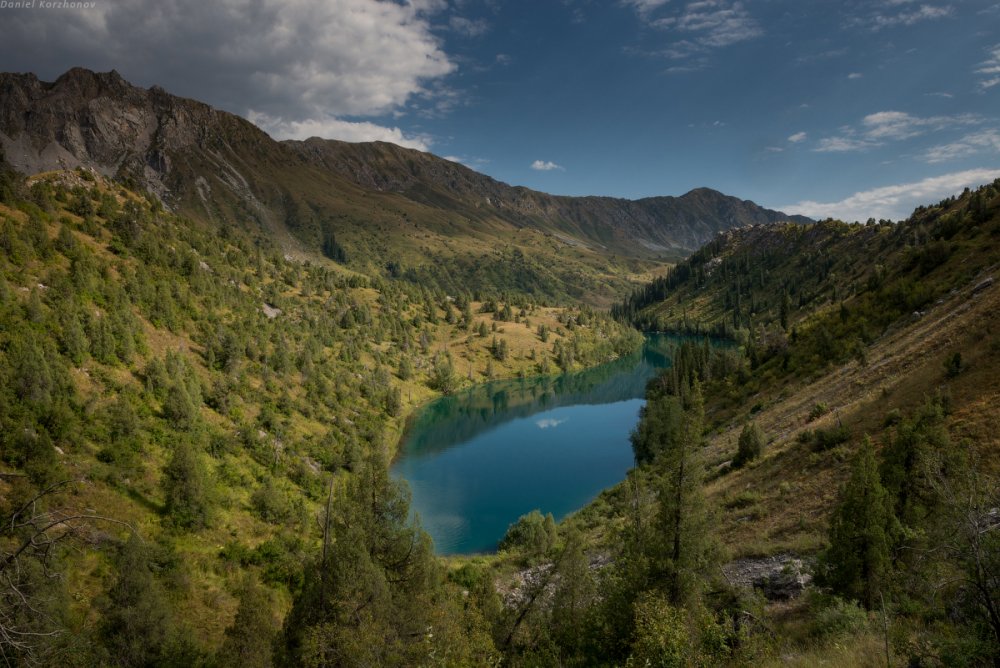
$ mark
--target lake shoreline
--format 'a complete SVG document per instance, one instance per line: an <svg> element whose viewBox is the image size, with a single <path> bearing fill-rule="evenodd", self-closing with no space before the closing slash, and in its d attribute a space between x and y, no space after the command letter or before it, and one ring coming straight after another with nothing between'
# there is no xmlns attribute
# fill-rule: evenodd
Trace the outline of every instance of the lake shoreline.
<svg viewBox="0 0 1000 668"><path fill-rule="evenodd" d="M648 333L633 353L579 372L498 380L473 386L452 395L439 397L420 406L407 417L392 465L393 476L405 480L411 489L413 510L433 539L439 556L492 554L506 527L523 513L536 507L562 518L582 508L604 490L616 485L634 464L629 437L644 402L646 383L669 364L669 354L679 337ZM514 481L515 489L504 488L505 481Z"/></svg>

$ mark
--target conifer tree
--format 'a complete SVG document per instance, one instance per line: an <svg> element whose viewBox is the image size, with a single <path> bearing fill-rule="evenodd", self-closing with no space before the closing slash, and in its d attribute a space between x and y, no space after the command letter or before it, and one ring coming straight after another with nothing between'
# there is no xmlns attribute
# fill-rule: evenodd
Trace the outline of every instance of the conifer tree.
<svg viewBox="0 0 1000 668"><path fill-rule="evenodd" d="M870 609L876 606L885 587L890 563L891 540L897 523L892 510L892 499L882 484L874 449L870 440L866 437L855 459L850 478L841 491L839 503L834 511L829 532L830 546L822 556L820 573L822 582L840 595L857 600Z"/></svg>
<svg viewBox="0 0 1000 668"><path fill-rule="evenodd" d="M761 455L763 448L764 437L760 429L756 423L747 423L744 427L739 437L737 454L732 461L733 468L740 468Z"/></svg>
<svg viewBox="0 0 1000 668"><path fill-rule="evenodd" d="M108 593L104 608L104 618L101 630L110 665L132 667L159 665L166 659L172 628L169 612L159 586L154 579L149 567L149 550L139 537L133 534L123 548L118 560L118 577Z"/></svg>
<svg viewBox="0 0 1000 668"><path fill-rule="evenodd" d="M653 578L659 581L671 603L679 605L696 595L713 563L715 547L709 527L709 511L702 487L704 468L701 452L703 436L703 401L699 382L695 382L690 391L688 403L670 433L677 439L665 445L655 464L661 479L659 494L659 506L655 522L657 540L650 559ZM673 396L665 399L666 405L681 401Z"/></svg>
<svg viewBox="0 0 1000 668"><path fill-rule="evenodd" d="M163 485L165 497L165 510L172 523L184 529L198 529L207 525L209 517L209 494L207 474L193 446L185 439L181 439L175 447L170 461L163 471Z"/></svg>

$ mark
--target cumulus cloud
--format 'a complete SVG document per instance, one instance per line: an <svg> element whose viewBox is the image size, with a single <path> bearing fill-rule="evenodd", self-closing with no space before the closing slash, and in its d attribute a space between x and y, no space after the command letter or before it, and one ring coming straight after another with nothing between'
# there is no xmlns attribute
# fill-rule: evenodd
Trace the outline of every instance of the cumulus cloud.
<svg viewBox="0 0 1000 668"><path fill-rule="evenodd" d="M976 187L1000 178L1000 169L974 169L928 178L914 182L882 187L856 193L842 200L835 202L802 201L776 208L792 214L799 214L818 219L832 217L847 221L863 221L869 218L898 220L907 217L917 206L930 204L961 192L966 187Z"/></svg>
<svg viewBox="0 0 1000 668"><path fill-rule="evenodd" d="M792 143L799 143L803 141L807 138L807 133L803 131L804 132L798 132L788 137L788 141Z"/></svg>
<svg viewBox="0 0 1000 668"><path fill-rule="evenodd" d="M847 78L850 80L855 80L863 78L863 73L853 72L849 73Z"/></svg>
<svg viewBox="0 0 1000 668"><path fill-rule="evenodd" d="M869 140L850 137L830 137L821 139L817 144L813 151L820 152L839 153L848 152L863 151L880 144Z"/></svg>
<svg viewBox="0 0 1000 668"><path fill-rule="evenodd" d="M75 12L7 12L0 54L6 69L35 71L50 77L78 64L101 70L117 68L129 79L145 85L158 84L174 92L201 99L239 114L254 112L278 119L290 128L295 123L331 123L330 118L386 115L400 110L405 105L434 97L430 84L452 73L456 67L431 31L430 17L445 6L442 0L414 0L404 3L364 0L161 0L153 4L142 0L99 2L94 10Z"/></svg>
<svg viewBox="0 0 1000 668"><path fill-rule="evenodd" d="M916 117L904 112L890 111L885 111L866 116L863 120L867 136L874 139L886 138L891 139L903 139L919 135L928 132L978 124L984 122L982 118L973 114L963 114L948 116Z"/></svg>
<svg viewBox="0 0 1000 668"><path fill-rule="evenodd" d="M1000 84L1000 43L988 50L989 56L985 61L981 62L975 72L982 75L978 85L981 90L985 90Z"/></svg>
<svg viewBox="0 0 1000 668"><path fill-rule="evenodd" d="M531 169L538 171L551 171L555 170L564 171L563 167L551 161L534 160L530 166Z"/></svg>
<svg viewBox="0 0 1000 668"><path fill-rule="evenodd" d="M548 418L546 419L541 419L536 421L536 425L541 429L547 429L556 427L565 422L566 422L566 419L558 419Z"/></svg>

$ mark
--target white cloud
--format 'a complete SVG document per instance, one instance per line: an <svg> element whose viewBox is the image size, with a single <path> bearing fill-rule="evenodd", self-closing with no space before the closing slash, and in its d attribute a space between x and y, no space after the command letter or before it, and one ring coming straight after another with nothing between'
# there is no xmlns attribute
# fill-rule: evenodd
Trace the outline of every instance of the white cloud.
<svg viewBox="0 0 1000 668"><path fill-rule="evenodd" d="M923 134L927 132L977 124L982 122L982 118L972 114L963 114L951 116L916 117L904 112L892 111L885 111L868 115L862 121L865 128L865 135L871 139L905 139Z"/></svg>
<svg viewBox="0 0 1000 668"><path fill-rule="evenodd" d="M882 187L856 193L840 201L823 203L814 201L804 201L775 208L791 214L799 214L818 219L832 217L847 221L863 221L869 218L898 220L907 217L917 206L932 204L942 199L959 193L966 187L975 187L1000 178L1000 169L974 169L924 179L916 182Z"/></svg>
<svg viewBox="0 0 1000 668"><path fill-rule="evenodd" d="M651 12L668 3L671 0L622 0L621 4L625 6L631 7L643 17L648 16Z"/></svg>
<svg viewBox="0 0 1000 668"><path fill-rule="evenodd" d="M551 171L555 170L564 171L563 167L551 161L534 160L530 166L531 169L538 171Z"/></svg>
<svg viewBox="0 0 1000 668"><path fill-rule="evenodd" d="M365 0L163 0L151 4L146 0L114 0L83 12L22 12L6 14L0 56L9 68L46 72L65 70L67 64L85 63L94 69L119 69L127 79L146 85L158 84L175 93L197 98L236 113L257 112L292 122L325 124L330 117L384 116L416 103L434 104L435 83L457 69L432 31L430 17L448 5L442 0L410 0L406 3ZM46 44L44 53L38 51L38 44Z"/></svg>
<svg viewBox="0 0 1000 668"><path fill-rule="evenodd" d="M804 132L798 132L788 137L788 141L792 143L799 143L803 141L807 138L807 133L803 131Z"/></svg>
<svg viewBox="0 0 1000 668"><path fill-rule="evenodd" d="M760 36L763 32L756 20L751 17L740 2L730 2L726 0L702 0L686 4L684 12L679 15L661 18L653 21L653 26L684 32L697 34L696 43L703 47L723 47Z"/></svg>
<svg viewBox="0 0 1000 668"><path fill-rule="evenodd" d="M924 153L923 158L927 163L938 163L967 157L985 152L1000 153L1000 132L994 129L990 129L967 135L957 141L932 147Z"/></svg>
<svg viewBox="0 0 1000 668"><path fill-rule="evenodd" d="M471 20L460 16L452 16L449 20L449 28L453 31L467 37L474 37L481 36L489 30L489 24L486 20L482 19Z"/></svg>
<svg viewBox="0 0 1000 668"><path fill-rule="evenodd" d="M856 72L853 72L848 74L847 78L850 80L855 80L863 78L864 74Z"/></svg>
<svg viewBox="0 0 1000 668"><path fill-rule="evenodd" d="M985 90L1000 84L1000 44L997 44L988 51L989 55L988 59L980 63L975 72L983 76L979 83L979 89Z"/></svg>
<svg viewBox="0 0 1000 668"><path fill-rule="evenodd" d="M821 139L814 150L817 152L827 152L836 153L860 151L865 150L879 145L877 142L849 137L832 137Z"/></svg>
<svg viewBox="0 0 1000 668"><path fill-rule="evenodd" d="M248 115L249 120L263 129L276 139L291 139L302 140L314 137L352 142L361 142L380 141L389 142L405 147L425 151L429 150L430 140L427 136L406 135L397 127L387 127L368 122L350 122L334 118L320 119L310 119L302 121L290 121L280 118L274 118L258 112L251 111Z"/></svg>
<svg viewBox="0 0 1000 668"><path fill-rule="evenodd" d="M553 428L567 421L566 419L555 419L549 418L547 419L540 419L536 421L536 425L541 429Z"/></svg>
<svg viewBox="0 0 1000 668"><path fill-rule="evenodd" d="M871 16L867 19L867 24L872 31L876 31L897 26L910 26L922 21L944 18L952 14L953 9L950 5L938 6L925 4L912 11L901 11L892 14L878 13ZM898 6L908 3L898 3L889 3Z"/></svg>
<svg viewBox="0 0 1000 668"><path fill-rule="evenodd" d="M679 38L669 46L657 52L658 55L674 59L686 59L711 50L724 47L758 37L764 33L760 25L744 7L742 2L731 0L698 0L686 3L682 10L675 10L666 15L659 10L668 4L665 0L623 0L622 4L632 7L644 21L653 27L678 34Z"/></svg>
<svg viewBox="0 0 1000 668"><path fill-rule="evenodd" d="M971 126L983 123L984 119L973 114L962 114L950 116L919 117L903 112L890 110L873 113L864 117L857 128L849 126L841 128L840 135L822 139L814 150L818 152L844 152L861 151L880 146L890 141L901 141L933 132Z"/></svg>

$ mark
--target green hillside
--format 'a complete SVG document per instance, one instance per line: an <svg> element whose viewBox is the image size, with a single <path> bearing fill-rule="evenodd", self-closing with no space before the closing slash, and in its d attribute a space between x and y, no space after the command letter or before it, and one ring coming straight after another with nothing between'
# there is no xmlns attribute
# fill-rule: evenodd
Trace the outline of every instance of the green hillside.
<svg viewBox="0 0 1000 668"><path fill-rule="evenodd" d="M739 349L686 343L676 353L674 367L649 386L647 409L632 439L640 466L631 477L566 523L567 546L612 564L592 575L591 594L579 615L594 643L582 649L541 630L557 625L557 608L532 607L538 623L517 648L527 665L548 651L589 664L616 664L645 657L672 665L994 665L1000 657L1000 520L1000 431L1000 344L995 273L1000 266L1000 182L917 210L906 222L853 225L828 220L811 227L769 226L728 232L612 310L645 328L726 336L739 342ZM746 598L753 571L772 574L760 584L769 597ZM800 573L812 574L814 587L791 599L781 592L801 590ZM488 564L509 582L511 564Z"/></svg>
<svg viewBox="0 0 1000 668"><path fill-rule="evenodd" d="M329 260L290 261L272 237L184 218L165 211L157 200L80 170L25 178L5 170L0 181L0 383L0 653L8 662L74 665L236 665L252 654L254 665L270 665L272 646L286 663L308 663L335 646L342 657L322 659L337 664L413 664L432 651L447 665L481 664L498 656L478 611L465 605L457 587L448 583L424 533L408 524L406 496L386 471L408 413L428 398L494 377L514 377L593 365L634 349L641 336L589 308L555 308L521 292L444 292L397 280L364 276Z"/></svg>

